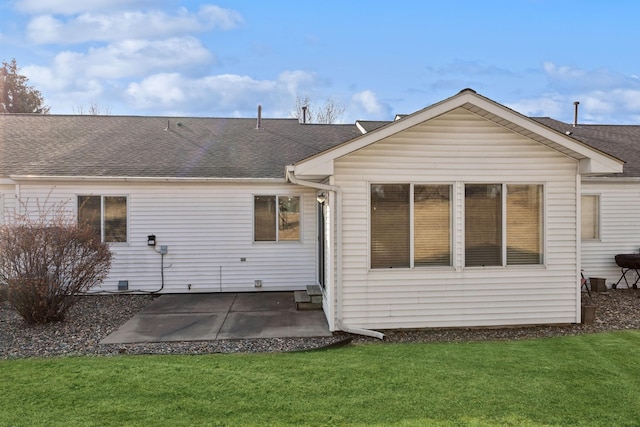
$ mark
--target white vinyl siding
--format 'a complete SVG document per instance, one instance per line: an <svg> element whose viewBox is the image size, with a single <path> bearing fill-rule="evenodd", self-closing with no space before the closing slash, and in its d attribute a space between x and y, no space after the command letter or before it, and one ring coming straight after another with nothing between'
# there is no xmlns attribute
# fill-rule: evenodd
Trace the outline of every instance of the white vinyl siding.
<svg viewBox="0 0 640 427"><path fill-rule="evenodd" d="M576 322L579 318L577 279L578 265L576 241L577 197L576 161L558 152L465 110L459 108L336 160L333 183L343 190L343 243L342 310L343 322L349 326L376 329L398 328L488 326ZM371 269L368 201L371 183L409 183L444 183L452 185L451 265L425 268ZM464 218L464 200L465 184L500 183L542 186L540 251L544 256L543 264L464 268L465 223Z"/></svg>
<svg viewBox="0 0 640 427"><path fill-rule="evenodd" d="M598 196L599 225L598 239L590 239L583 237L581 244L582 266L585 276L604 278L609 287L617 282L621 275L620 267L615 263L615 256L619 254L636 254L640 252L640 199L640 186L639 182L625 181L624 177L617 181L608 177L607 182L585 179L582 184L582 194L588 196ZM631 272L626 274L635 281L635 274ZM619 287L623 289L626 285L623 280ZM585 207L583 203L582 211L584 215Z"/></svg>
<svg viewBox="0 0 640 427"><path fill-rule="evenodd" d="M106 196L128 195L129 236L127 244L112 246L114 258L109 276L100 290L115 291L119 280L129 280L129 289L158 290L161 284L161 268L160 255L147 245L147 235L156 235L157 246L168 246L168 252L164 258L164 292L214 292L299 290L317 282L315 217L316 213L315 190L285 184L167 183L163 184L122 182L97 184L88 182L75 184L59 183L21 184L21 199L35 205L36 200L51 202L67 202L71 214L75 216L75 194L100 194ZM300 201L300 214L312 227L301 228L299 241L280 242L276 251L272 244L256 244L253 239L253 207L255 194L285 194L294 192ZM256 280L261 280L262 287L257 290L254 286Z"/></svg>

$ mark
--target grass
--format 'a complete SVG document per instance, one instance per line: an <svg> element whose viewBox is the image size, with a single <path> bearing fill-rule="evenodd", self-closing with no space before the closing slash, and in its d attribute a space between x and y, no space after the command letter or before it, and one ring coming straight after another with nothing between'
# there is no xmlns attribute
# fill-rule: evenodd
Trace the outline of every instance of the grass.
<svg viewBox="0 0 640 427"><path fill-rule="evenodd" d="M437 426L534 425L637 425L640 415L637 394L640 389L640 330L579 336L506 342L360 345L331 350L290 354L82 357L10 360L0 361L0 425L31 426L151 425L156 426L219 425L433 425Z"/></svg>

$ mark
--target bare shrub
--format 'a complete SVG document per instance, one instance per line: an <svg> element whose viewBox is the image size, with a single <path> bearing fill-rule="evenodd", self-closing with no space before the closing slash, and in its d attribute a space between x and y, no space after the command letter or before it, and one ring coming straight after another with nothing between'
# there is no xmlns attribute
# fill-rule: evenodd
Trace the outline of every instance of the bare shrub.
<svg viewBox="0 0 640 427"><path fill-rule="evenodd" d="M57 204L48 208L38 205L30 214L28 209L22 209L28 214L16 214L0 227L0 287L5 288L7 302L29 323L42 323L64 320L65 315L76 300L73 296L88 290L105 279L110 269L112 254L107 244L101 242L100 238L90 226L77 223L64 208L64 204Z"/></svg>

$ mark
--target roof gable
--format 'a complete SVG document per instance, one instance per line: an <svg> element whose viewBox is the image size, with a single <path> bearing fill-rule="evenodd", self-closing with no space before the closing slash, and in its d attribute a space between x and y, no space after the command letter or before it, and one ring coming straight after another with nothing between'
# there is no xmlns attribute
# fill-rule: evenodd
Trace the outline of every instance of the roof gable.
<svg viewBox="0 0 640 427"><path fill-rule="evenodd" d="M361 136L294 164L290 168L298 176L303 176L308 179L318 179L333 174L334 160L422 123L444 114L457 108L463 108L470 112L509 130L513 131L563 154L579 161L581 174L594 174L617 173L622 171L622 161L533 120L478 94L474 90L466 89L456 95L384 126L373 129Z"/></svg>

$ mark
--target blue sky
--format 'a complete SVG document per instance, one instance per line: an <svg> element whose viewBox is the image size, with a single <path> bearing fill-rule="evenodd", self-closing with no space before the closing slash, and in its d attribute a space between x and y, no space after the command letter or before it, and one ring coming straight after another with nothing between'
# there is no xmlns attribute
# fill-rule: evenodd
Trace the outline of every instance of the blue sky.
<svg viewBox="0 0 640 427"><path fill-rule="evenodd" d="M0 60L16 60L31 84L42 92L53 114L75 114L94 104L114 115L179 115L253 117L260 103L265 117L290 117L297 97L308 96L318 105L330 97L346 108L341 121L392 119L396 113L410 113L469 88L526 115L547 116L566 121L573 121L573 101L580 101L580 122L640 124L640 3L634 0L602 1L578 0L394 1L357 0L271 1L84 0L16 0L0 3Z"/></svg>

